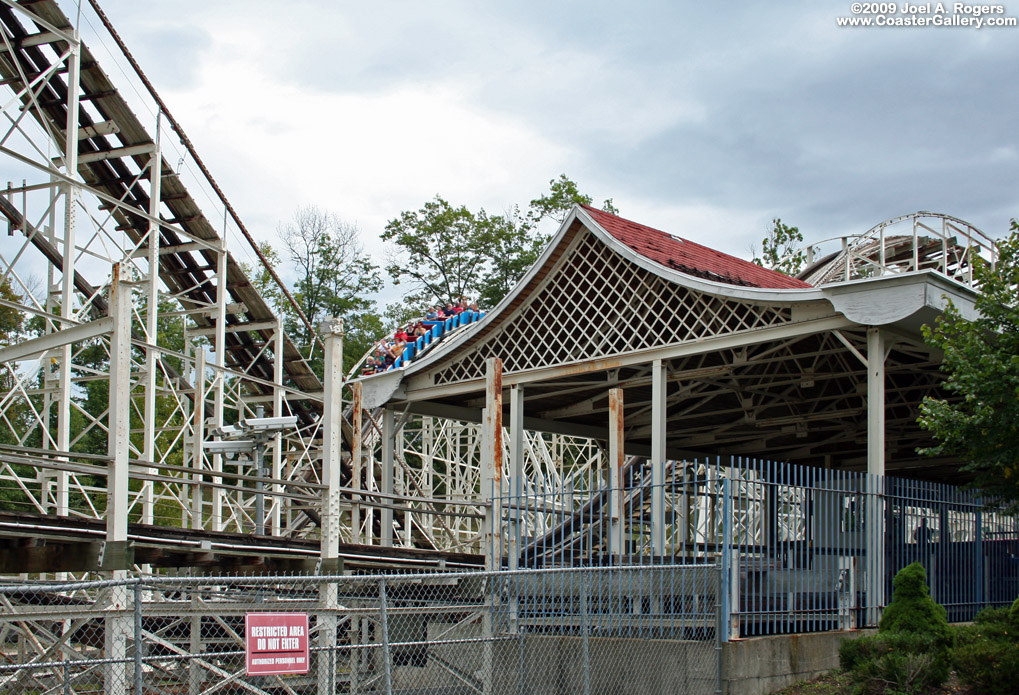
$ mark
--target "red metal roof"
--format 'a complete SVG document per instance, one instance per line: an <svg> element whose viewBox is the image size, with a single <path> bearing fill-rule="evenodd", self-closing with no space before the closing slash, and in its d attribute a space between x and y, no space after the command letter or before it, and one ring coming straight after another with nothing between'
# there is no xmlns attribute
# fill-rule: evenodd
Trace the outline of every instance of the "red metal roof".
<svg viewBox="0 0 1019 695"><path fill-rule="evenodd" d="M687 274L715 281L736 285L775 289L800 289L813 287L807 283L779 272L762 267L750 262L588 206L582 206L606 232L641 255L659 264Z"/></svg>

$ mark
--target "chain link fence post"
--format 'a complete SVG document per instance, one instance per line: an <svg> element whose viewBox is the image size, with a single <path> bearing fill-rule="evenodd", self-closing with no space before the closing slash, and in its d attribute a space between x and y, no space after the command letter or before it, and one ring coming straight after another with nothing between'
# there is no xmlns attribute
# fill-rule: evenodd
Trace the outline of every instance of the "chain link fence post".
<svg viewBox="0 0 1019 695"><path fill-rule="evenodd" d="M582 641L583 694L584 695L591 695L591 674L589 614L589 574L581 571L580 580L580 607L581 613L580 625Z"/></svg>
<svg viewBox="0 0 1019 695"><path fill-rule="evenodd" d="M359 648L361 641L360 637L361 627L361 618L352 615L349 622L348 634L350 646L349 663L349 689L350 695L359 695L360 691L360 668L363 650Z"/></svg>
<svg viewBox="0 0 1019 695"><path fill-rule="evenodd" d="M122 581L118 581L107 589L107 599L106 616L104 620L104 656L107 661L105 666L104 687L106 693L117 693L128 692L127 648L127 640L132 631L132 618L127 612L128 593L126 583ZM118 570L113 573L115 580L123 580L123 571Z"/></svg>
<svg viewBox="0 0 1019 695"><path fill-rule="evenodd" d="M319 588L320 611L316 620L319 636L319 645L320 649L316 665L318 689L318 695L333 695L335 691L335 663L336 635L338 623L336 612L338 605L338 587L335 579L322 579Z"/></svg>
<svg viewBox="0 0 1019 695"><path fill-rule="evenodd" d="M201 607L201 601L198 587L191 587L189 600L191 613L189 621L189 651L192 656L188 665L188 695L200 695L204 678L204 670L195 655L201 654L203 649L201 632L202 618L200 611Z"/></svg>
<svg viewBox="0 0 1019 695"><path fill-rule="evenodd" d="M142 601L142 589L141 580L135 581L133 594L134 602L134 685L135 695L143 695L143 675L144 643Z"/></svg>
<svg viewBox="0 0 1019 695"><path fill-rule="evenodd" d="M379 599L380 621L383 656L384 686L386 695L392 695L393 690L392 681L392 657L389 640L386 583L385 578L379 578Z"/></svg>
<svg viewBox="0 0 1019 695"><path fill-rule="evenodd" d="M716 681L716 695L723 695L723 671L724 663L723 636L728 630L728 618L724 613L721 599L722 593L727 591L726 573L720 565L715 567L716 579L716 595L714 604L715 622Z"/></svg>
<svg viewBox="0 0 1019 695"><path fill-rule="evenodd" d="M491 695L495 688L495 660L493 639L495 634L496 612L501 605L500 584L495 573L489 573L483 578L484 594L482 613L482 687L483 695Z"/></svg>

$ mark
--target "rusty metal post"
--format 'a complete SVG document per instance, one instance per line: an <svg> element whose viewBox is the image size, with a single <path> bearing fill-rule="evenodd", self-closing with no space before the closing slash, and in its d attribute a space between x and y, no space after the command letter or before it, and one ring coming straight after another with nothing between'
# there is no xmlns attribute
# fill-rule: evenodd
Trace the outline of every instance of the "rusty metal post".
<svg viewBox="0 0 1019 695"><path fill-rule="evenodd" d="M481 498L487 505L485 516L485 529L482 552L487 558L488 570L497 570L501 565L501 548L498 540L501 536L501 511L499 504L502 492L503 462L502 429L502 361L497 358L488 358L486 365L486 397L484 415L482 426L483 448L481 462Z"/></svg>
<svg viewBox="0 0 1019 695"><path fill-rule="evenodd" d="M622 474L625 456L624 419L624 391L620 388L609 389L609 426L608 473L610 492L609 525L609 546L610 556L621 563L623 554L625 550L623 541L625 532L623 518L623 496L622 492L623 478Z"/></svg>
<svg viewBox="0 0 1019 695"><path fill-rule="evenodd" d="M498 571L502 565L501 532L501 505L503 466L502 425L502 361L497 358L489 358L486 363L486 397L482 420L481 499L486 502L482 552L486 558L486 568L490 571ZM487 594L487 607L482 616L482 635L484 639L482 661L482 690L485 695L490 695L494 689L494 656L492 640L494 629L494 614L498 609L500 600L493 577L489 576L485 582Z"/></svg>

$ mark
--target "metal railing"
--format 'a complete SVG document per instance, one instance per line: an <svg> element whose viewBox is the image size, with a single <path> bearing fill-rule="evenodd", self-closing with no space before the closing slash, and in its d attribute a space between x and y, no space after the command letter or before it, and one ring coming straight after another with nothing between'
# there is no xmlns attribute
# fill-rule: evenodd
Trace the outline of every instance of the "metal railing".
<svg viewBox="0 0 1019 695"><path fill-rule="evenodd" d="M596 476L566 479L568 484L552 492L529 490L521 481L518 495L497 497L501 526L493 566L530 568L693 564L723 567L722 592L732 627L729 634L741 636L835 630L875 625L891 596L894 573L914 561L924 564L933 597L946 607L951 621L968 621L984 606L1010 604L1019 594L1019 520L988 508L984 501L970 492L948 485L733 457L729 460L666 462L665 486L652 486L650 465L636 458L626 470L623 488L604 488ZM656 532L661 534L660 547L653 541ZM663 500L660 510L654 502L656 497Z"/></svg>

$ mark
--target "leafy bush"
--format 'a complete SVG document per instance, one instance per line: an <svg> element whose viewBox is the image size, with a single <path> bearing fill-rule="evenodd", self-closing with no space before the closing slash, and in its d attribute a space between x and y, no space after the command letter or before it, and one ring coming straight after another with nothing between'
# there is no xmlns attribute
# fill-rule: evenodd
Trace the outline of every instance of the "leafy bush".
<svg viewBox="0 0 1019 695"><path fill-rule="evenodd" d="M859 692L873 694L885 693L889 688L899 695L918 695L948 680L951 664L947 651L936 636L907 632L880 632L876 635L843 642L840 648L840 658L842 669L850 672Z"/></svg>
<svg viewBox="0 0 1019 695"><path fill-rule="evenodd" d="M962 682L975 686L981 695L1011 695L1016 692L1016 685L1019 681L1019 598L1010 608L984 609L975 617L973 625L960 628L957 633L956 647L953 653L953 662Z"/></svg>
<svg viewBox="0 0 1019 695"><path fill-rule="evenodd" d="M873 694L891 692L901 695L919 695L947 681L951 666L949 650L952 644L952 632L947 621L946 611L930 597L925 571L921 563L914 563L899 571L893 582L893 601L886 607L879 625L878 634L843 643L840 648L841 667L851 674L860 692Z"/></svg>

